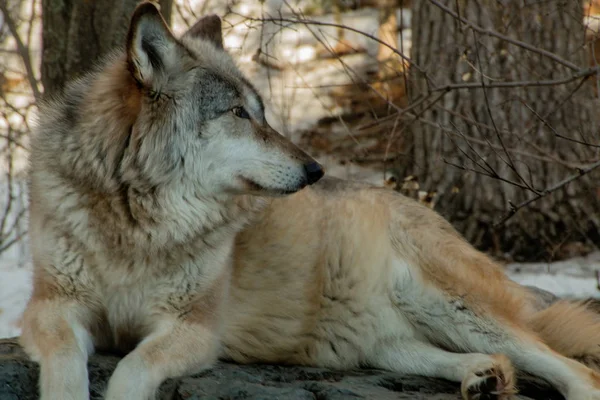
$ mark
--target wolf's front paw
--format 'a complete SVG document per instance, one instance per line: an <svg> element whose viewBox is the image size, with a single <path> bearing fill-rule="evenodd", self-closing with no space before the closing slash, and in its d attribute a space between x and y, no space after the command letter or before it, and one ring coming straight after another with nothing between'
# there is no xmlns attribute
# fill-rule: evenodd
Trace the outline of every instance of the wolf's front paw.
<svg viewBox="0 0 600 400"><path fill-rule="evenodd" d="M462 383L461 391L462 395L465 400L503 400L511 398L516 392L514 383L512 366L506 357L501 355L496 355L494 363L490 366L483 366L472 369Z"/></svg>

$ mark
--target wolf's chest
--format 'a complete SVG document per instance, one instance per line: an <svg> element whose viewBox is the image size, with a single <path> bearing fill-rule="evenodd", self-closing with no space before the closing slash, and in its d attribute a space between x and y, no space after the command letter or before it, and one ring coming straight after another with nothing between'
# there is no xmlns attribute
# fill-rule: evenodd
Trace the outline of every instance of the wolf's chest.
<svg viewBox="0 0 600 400"><path fill-rule="evenodd" d="M113 287L105 291L103 301L108 324L114 336L124 330L139 330L147 326L149 327L153 324L152 315L156 312L152 310L160 307L160 303L157 302L156 293L152 293L151 287L144 285L126 285L128 286Z"/></svg>
<svg viewBox="0 0 600 400"><path fill-rule="evenodd" d="M161 315L166 311L176 309L172 303L173 292L163 289L161 283L142 282L136 285L128 285L112 286L105 290L102 301L107 324L103 328L103 335L110 337L109 342L114 347L125 352L129 351L138 343L139 339L154 331Z"/></svg>

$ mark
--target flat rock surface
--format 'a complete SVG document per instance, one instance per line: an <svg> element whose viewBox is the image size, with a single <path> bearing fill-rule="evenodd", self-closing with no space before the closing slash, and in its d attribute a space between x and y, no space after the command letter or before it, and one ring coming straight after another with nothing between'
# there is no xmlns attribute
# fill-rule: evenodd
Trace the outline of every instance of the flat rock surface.
<svg viewBox="0 0 600 400"><path fill-rule="evenodd" d="M218 400L250 399L261 400L290 399L309 400L375 399L379 400L408 399L456 400L461 398L458 384L438 379L431 379L415 376L401 376L390 372L375 370L336 371L318 368L298 367L287 367L271 365L240 365L222 362L206 372L189 377L168 381L163 384L159 398L163 400ZM38 369L37 364L29 360L15 339L2 339L0 343L0 400L32 400L38 398L37 391ZM119 360L117 356L97 354L91 357L89 363L89 374L92 400L100 399L108 379ZM522 388L523 395L517 399L563 399L560 395L543 387L533 381L528 381Z"/></svg>

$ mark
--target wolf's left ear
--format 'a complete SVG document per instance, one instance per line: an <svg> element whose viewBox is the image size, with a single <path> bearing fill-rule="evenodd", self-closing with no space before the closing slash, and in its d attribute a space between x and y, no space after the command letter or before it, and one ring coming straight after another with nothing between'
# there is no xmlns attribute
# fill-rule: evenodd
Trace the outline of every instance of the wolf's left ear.
<svg viewBox="0 0 600 400"><path fill-rule="evenodd" d="M222 25L221 20L217 15L212 14L200 18L193 26L188 29L183 36L185 38L198 38L208 40L214 44L218 48L223 49Z"/></svg>
<svg viewBox="0 0 600 400"><path fill-rule="evenodd" d="M150 2L144 2L137 6L132 16L128 32L126 45L128 66L135 79L141 84L147 87L155 87L160 85L160 81L167 73L170 67L176 63L179 44L171 32L156 5Z"/></svg>

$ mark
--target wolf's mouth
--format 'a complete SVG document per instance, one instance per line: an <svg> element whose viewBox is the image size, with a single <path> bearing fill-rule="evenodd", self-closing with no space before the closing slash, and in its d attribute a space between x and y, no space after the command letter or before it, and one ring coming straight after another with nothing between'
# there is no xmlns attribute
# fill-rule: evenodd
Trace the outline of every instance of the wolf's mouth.
<svg viewBox="0 0 600 400"><path fill-rule="evenodd" d="M257 194L267 194L272 196L293 194L300 190L306 186L306 184L302 184L301 186L296 189L292 189L270 188L264 186L251 179L241 176L240 175L240 179L244 185L246 190L250 193Z"/></svg>
<svg viewBox="0 0 600 400"><path fill-rule="evenodd" d="M240 177L240 179L246 188L250 191L265 191L266 189L255 181L248 178L242 177Z"/></svg>

